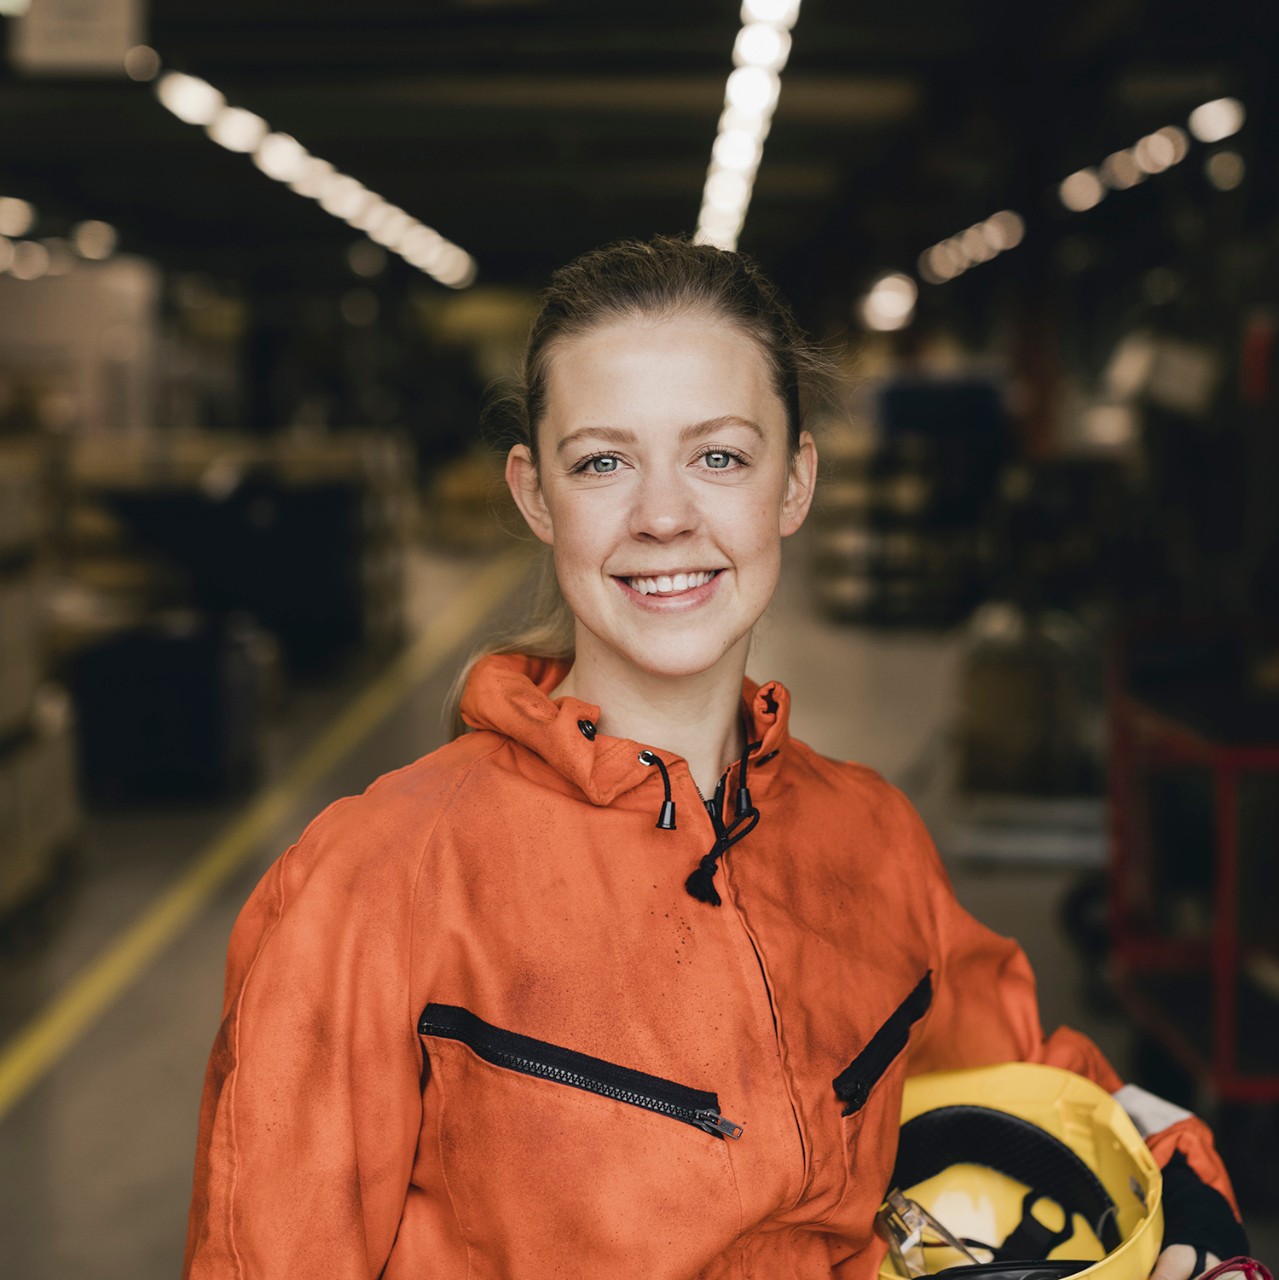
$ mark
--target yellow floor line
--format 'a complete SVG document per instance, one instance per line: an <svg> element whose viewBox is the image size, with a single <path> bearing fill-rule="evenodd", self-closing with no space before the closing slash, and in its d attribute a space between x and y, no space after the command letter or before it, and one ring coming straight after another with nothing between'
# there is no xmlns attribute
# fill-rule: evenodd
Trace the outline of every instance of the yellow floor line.
<svg viewBox="0 0 1279 1280"><path fill-rule="evenodd" d="M0 1051L0 1119L64 1055L179 934L215 892L258 850L262 842L288 818L307 791L366 737L417 685L437 671L445 659L466 640L486 614L520 582L530 566L527 552L522 546L503 555L477 576L390 667L357 696L283 778L253 801L245 812L197 855L193 864L83 970Z"/></svg>

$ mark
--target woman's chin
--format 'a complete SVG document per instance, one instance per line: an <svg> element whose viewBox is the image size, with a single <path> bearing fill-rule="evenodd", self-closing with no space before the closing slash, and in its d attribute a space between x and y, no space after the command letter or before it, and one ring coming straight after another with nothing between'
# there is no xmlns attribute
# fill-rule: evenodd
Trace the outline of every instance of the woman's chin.
<svg viewBox="0 0 1279 1280"><path fill-rule="evenodd" d="M748 632L726 648L692 638L664 637L650 644L620 645L602 644L591 636L599 656L599 664L618 669L629 668L644 678L677 681L705 677L730 668L740 677L751 634ZM583 657L582 646L579 640L578 659Z"/></svg>

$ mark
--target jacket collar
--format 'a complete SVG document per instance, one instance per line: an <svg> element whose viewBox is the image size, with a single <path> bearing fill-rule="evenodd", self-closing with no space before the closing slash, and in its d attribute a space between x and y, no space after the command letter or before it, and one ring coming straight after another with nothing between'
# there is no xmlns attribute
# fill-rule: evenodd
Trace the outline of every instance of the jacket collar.
<svg viewBox="0 0 1279 1280"><path fill-rule="evenodd" d="M655 776L638 758L640 750L648 745L600 734L588 738L580 723L597 724L601 708L572 697L549 698L568 672L569 662L505 653L484 657L469 672L461 705L462 718L469 727L501 733L531 751L564 778L576 785L592 803L603 805ZM758 685L747 679L743 686L743 708L751 741L762 744L751 756L753 785L767 775L756 774L757 763L781 750L788 740L789 694L778 681ZM655 750L668 762L675 758L659 748Z"/></svg>

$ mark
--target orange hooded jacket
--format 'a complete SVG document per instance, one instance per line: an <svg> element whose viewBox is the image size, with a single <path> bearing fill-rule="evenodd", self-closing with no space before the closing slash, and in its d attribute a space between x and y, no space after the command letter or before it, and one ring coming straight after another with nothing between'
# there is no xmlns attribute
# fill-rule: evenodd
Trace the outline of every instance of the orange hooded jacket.
<svg viewBox="0 0 1279 1280"><path fill-rule="evenodd" d="M475 731L329 807L270 869L243 910L230 941L224 1013L205 1084L185 1272L190 1277L584 1280L870 1279L883 1253L871 1227L893 1165L902 1083L906 1074L1023 1058L1075 1069L1114 1091L1120 1082L1094 1045L1070 1030L1042 1038L1031 971L1019 947L978 924L958 906L927 835L907 800L868 768L827 760L787 735L787 693L776 683L744 690L752 750L747 784L761 820L719 863L719 908L693 899L683 882L714 842L711 819L682 760L662 754L677 812L675 830L655 828L665 794L660 771L640 761L641 744L594 733L598 707L546 696L564 676L564 666L505 655L478 663L467 685L462 714ZM1161 1164L1180 1148L1203 1180L1231 1195L1205 1127L1189 1118L1151 1139ZM725 787L731 815L737 767Z"/></svg>

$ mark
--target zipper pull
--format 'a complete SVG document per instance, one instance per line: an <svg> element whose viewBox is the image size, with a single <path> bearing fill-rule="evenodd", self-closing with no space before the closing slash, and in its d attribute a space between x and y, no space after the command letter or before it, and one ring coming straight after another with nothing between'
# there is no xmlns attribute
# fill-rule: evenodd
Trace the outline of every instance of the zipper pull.
<svg viewBox="0 0 1279 1280"><path fill-rule="evenodd" d="M719 1112L713 1109L708 1108L694 1112L696 1124L707 1132L721 1136L740 1140L743 1132L743 1126L735 1123L721 1116Z"/></svg>
<svg viewBox="0 0 1279 1280"><path fill-rule="evenodd" d="M839 1094L840 1099L847 1104L846 1109L842 1112L842 1116L850 1116L861 1110L869 1099L870 1088L864 1081L856 1081Z"/></svg>

